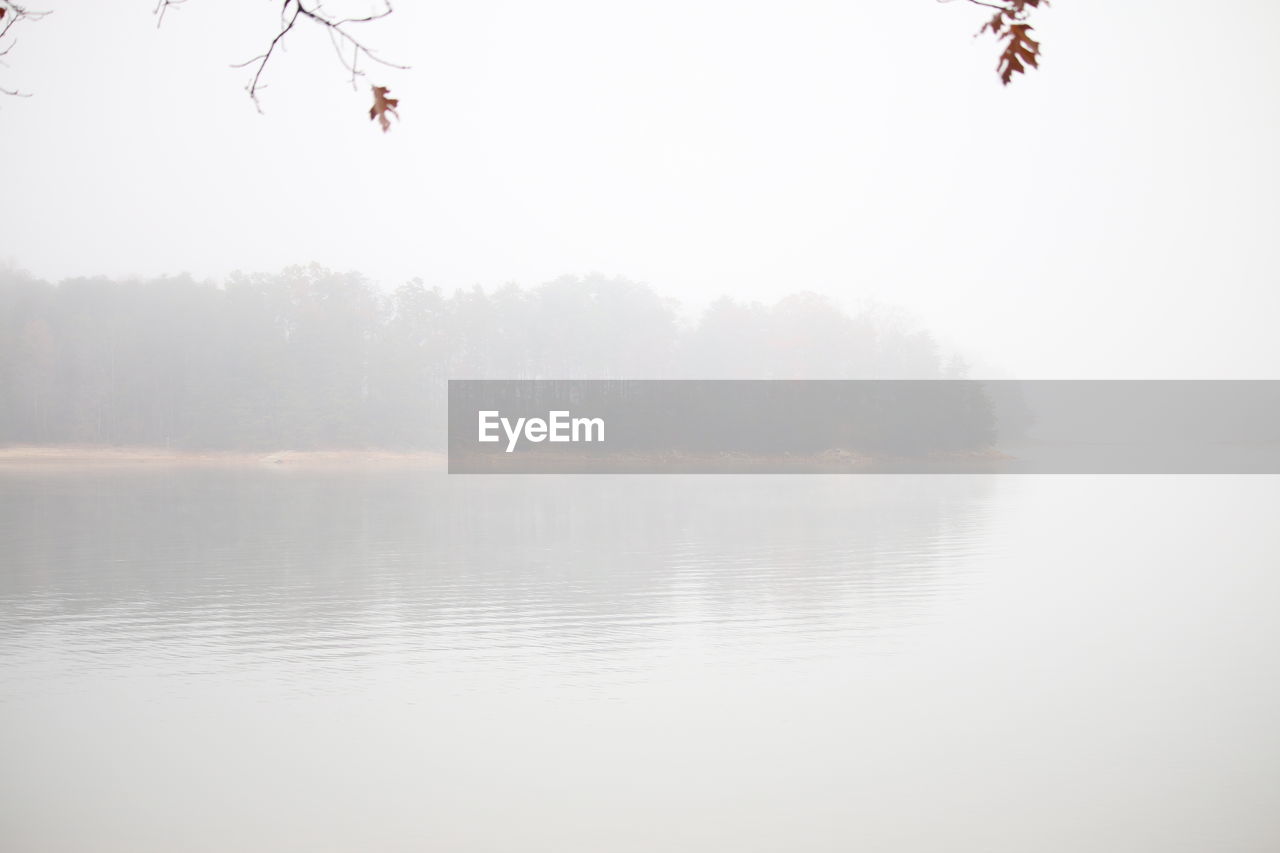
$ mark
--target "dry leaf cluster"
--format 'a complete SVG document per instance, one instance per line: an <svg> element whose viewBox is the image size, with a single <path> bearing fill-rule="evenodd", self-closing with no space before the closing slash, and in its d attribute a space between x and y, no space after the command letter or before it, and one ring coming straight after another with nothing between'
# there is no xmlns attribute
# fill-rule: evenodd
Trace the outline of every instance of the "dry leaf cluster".
<svg viewBox="0 0 1280 853"><path fill-rule="evenodd" d="M989 31L1005 44L998 60L997 70L1003 85L1009 85L1015 72L1025 74L1028 67L1037 67L1040 54L1040 43L1029 35L1033 29L1026 21L1030 10L1049 5L1048 0L1007 0L1003 5L995 6L990 3L969 0L977 4L996 8L996 12L983 26L978 35Z"/></svg>
<svg viewBox="0 0 1280 853"><path fill-rule="evenodd" d="M369 111L370 120L377 118L383 132L387 132L391 125L388 114L393 115L399 119L396 109L400 99L387 97L390 91L387 86L371 86L373 94L373 104Z"/></svg>
<svg viewBox="0 0 1280 853"><path fill-rule="evenodd" d="M279 28L262 53L234 67L253 67L254 73L246 87L255 104L260 107L258 96L264 86L263 73L285 39L301 21L313 24L327 34L353 85L364 73L361 64L369 62L400 69L405 67L384 60L355 36L355 27L381 20L393 13L389 0L380 0L380 9L362 17L348 18L332 17L323 10L320 0L281 0ZM1050 5L1048 0L966 0L970 3L995 11L978 32L978 36L989 32L1003 44L996 69L1003 84L1008 85L1016 74L1025 74L1028 68L1039 68L1040 42L1031 36L1033 29L1027 20L1031 11ZM4 41L16 23L24 19L37 19L49 13L31 11L14 0L0 0L0 58L14 45ZM370 121L376 119L385 134L391 127L390 115L399 119L397 108L400 99L388 97L389 87L373 85L373 104L369 110ZM182 5L187 0L156 0L155 14L159 25L168 9ZM0 94L18 95L22 93L0 86Z"/></svg>

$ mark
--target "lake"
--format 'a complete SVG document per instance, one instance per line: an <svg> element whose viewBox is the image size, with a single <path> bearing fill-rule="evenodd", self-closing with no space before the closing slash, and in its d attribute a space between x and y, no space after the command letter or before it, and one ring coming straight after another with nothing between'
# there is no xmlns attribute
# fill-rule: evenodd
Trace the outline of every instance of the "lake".
<svg viewBox="0 0 1280 853"><path fill-rule="evenodd" d="M137 468L0 471L0 849L7 851L555 851L1063 851L1274 851L1280 848L1280 476L453 476L428 472Z"/></svg>

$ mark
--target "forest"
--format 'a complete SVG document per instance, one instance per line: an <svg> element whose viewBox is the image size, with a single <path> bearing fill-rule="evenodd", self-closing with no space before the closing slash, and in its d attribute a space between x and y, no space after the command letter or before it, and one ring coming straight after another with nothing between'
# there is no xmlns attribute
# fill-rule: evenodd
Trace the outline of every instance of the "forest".
<svg viewBox="0 0 1280 853"><path fill-rule="evenodd" d="M513 379L676 378L722 379L959 378L965 371L959 359L946 357L932 337L889 310L875 307L851 314L824 297L802 291L769 305L723 297L693 317L643 283L599 275L560 278L537 286L443 290L416 279L389 291L357 273L331 271L312 264L272 274L234 274L219 283L182 276L148 279L77 278L49 284L15 268L0 268L0 443L63 443L244 450L357 448L436 449L445 446L447 379Z"/></svg>

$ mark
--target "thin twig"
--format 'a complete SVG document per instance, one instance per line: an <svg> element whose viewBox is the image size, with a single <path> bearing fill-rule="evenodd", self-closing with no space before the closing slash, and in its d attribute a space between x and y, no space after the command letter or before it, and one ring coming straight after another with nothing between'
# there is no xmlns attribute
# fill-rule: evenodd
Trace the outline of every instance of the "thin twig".
<svg viewBox="0 0 1280 853"><path fill-rule="evenodd" d="M11 40L0 48L0 58L6 55L17 45L17 39L9 35L12 29L23 21L37 21L48 15L50 11L33 11L11 0L0 0L0 44L7 36ZM6 87L0 86L0 94L17 97L30 97L30 94Z"/></svg>
<svg viewBox="0 0 1280 853"><path fill-rule="evenodd" d="M156 7L153 12L157 19L156 25L157 29L161 27L166 13L170 8L179 6L186 2L186 0L158 0Z"/></svg>
<svg viewBox="0 0 1280 853"><path fill-rule="evenodd" d="M340 63L349 74L353 86L364 73L359 67L360 60L364 58L387 67L404 70L408 67L380 58L374 50L355 36L348 28L354 25L369 23L388 17L393 11L389 0L383 0L381 11L362 17L334 18L323 12L318 2L299 0L283 0L279 28L264 52L243 62L232 64L233 69L253 67L254 73L246 88L258 112L263 112L258 93L266 87L263 76L267 66L278 49L282 50L285 38L303 18L326 30ZM162 14L164 6L185 2L185 0L158 0L157 12Z"/></svg>

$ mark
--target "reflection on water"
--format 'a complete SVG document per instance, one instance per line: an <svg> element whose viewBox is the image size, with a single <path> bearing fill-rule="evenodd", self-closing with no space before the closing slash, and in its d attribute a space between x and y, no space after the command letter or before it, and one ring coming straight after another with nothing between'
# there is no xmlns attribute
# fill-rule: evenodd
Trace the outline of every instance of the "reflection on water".
<svg viewBox="0 0 1280 853"><path fill-rule="evenodd" d="M176 477L159 475L47 476L9 481L2 506L9 565L0 582L0 638L11 657L57 646L59 666L105 667L117 661L196 673L261 665L311 688L344 688L343 681L316 678L313 670L378 664L470 666L483 661L603 681L698 644L732 648L752 659L823 653L832 637L890 634L918 617L930 600L969 582L962 560L978 540L983 479L954 478L934 484L922 478L527 478L452 478L418 473L363 476L265 472L195 472Z"/></svg>
<svg viewBox="0 0 1280 853"><path fill-rule="evenodd" d="M0 850L9 851L615 851L1051 851L1272 851L1280 849L1280 728L1279 527L1280 477L495 477L259 471L120 472L0 474Z"/></svg>

